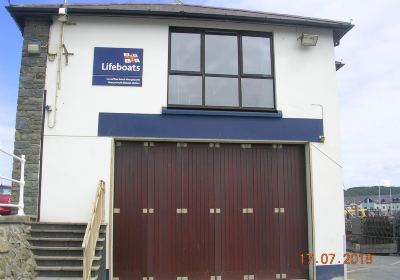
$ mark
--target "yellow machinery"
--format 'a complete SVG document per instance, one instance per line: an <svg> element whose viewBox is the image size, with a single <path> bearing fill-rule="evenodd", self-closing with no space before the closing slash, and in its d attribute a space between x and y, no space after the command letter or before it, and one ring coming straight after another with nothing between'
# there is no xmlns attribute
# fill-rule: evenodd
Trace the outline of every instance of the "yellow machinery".
<svg viewBox="0 0 400 280"><path fill-rule="evenodd" d="M352 204L348 206L345 206L344 213L346 216L355 217L355 216L364 217L366 216L366 209L361 207L357 207L359 206L355 204ZM356 214L357 212L358 210L358 214Z"/></svg>

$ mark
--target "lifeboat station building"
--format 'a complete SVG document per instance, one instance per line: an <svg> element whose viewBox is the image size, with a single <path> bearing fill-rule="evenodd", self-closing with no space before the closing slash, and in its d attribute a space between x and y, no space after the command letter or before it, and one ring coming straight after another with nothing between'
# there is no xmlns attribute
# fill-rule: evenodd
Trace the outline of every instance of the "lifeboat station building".
<svg viewBox="0 0 400 280"><path fill-rule="evenodd" d="M12 5L7 8L23 35L23 44L14 153L26 155L25 213L37 217L38 223L59 225L88 224L100 226L104 250L95 249L94 260L104 260L104 271L98 274L99 279L139 280L194 280L345 279L345 237L336 80L335 47L353 26L345 22L252 11L178 4L103 4L41 5ZM59 272L73 271L67 263L68 257L58 257L58 261L65 261ZM42 256L39 270L46 275L46 265ZM49 267L48 276L55 275L57 268ZM326 262L324 256L330 254L336 257Z"/></svg>

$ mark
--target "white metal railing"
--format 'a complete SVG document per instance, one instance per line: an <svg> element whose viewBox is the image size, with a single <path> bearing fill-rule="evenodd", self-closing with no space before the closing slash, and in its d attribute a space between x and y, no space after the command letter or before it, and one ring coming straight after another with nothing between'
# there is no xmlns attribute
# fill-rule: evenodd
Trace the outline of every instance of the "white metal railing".
<svg viewBox="0 0 400 280"><path fill-rule="evenodd" d="M99 235L101 225L104 221L105 215L105 182L102 180L100 180L97 190L95 199L91 215L86 230L82 245L83 253L83 280L91 279L91 270L94 257L95 256L96 246Z"/></svg>
<svg viewBox="0 0 400 280"><path fill-rule="evenodd" d="M1 208L2 207L9 207L18 208L18 213L16 214L21 216L24 215L24 188L25 184L24 173L26 159L25 161L25 155L21 155L21 157L19 157L4 150L0 147L0 152L12 157L20 162L20 179L18 180L0 175L0 179L2 179L15 183L19 185L19 200L18 204L6 204L0 203Z"/></svg>

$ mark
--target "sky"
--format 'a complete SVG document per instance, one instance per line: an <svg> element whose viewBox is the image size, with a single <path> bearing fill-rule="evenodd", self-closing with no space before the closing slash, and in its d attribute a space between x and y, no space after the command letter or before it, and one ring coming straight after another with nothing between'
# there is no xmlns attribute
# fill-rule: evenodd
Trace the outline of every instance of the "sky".
<svg viewBox="0 0 400 280"><path fill-rule="evenodd" d="M195 4L246 9L323 18L351 22L356 25L341 41L341 45L335 49L337 60L342 60L346 65L337 72L341 133L342 161L345 187L365 186L382 184L400 186L400 147L398 143L400 139L400 22L398 14L400 7L400 1L396 0L252 0L236 1L232 0L194 1L182 0L186 4ZM21 34L12 19L4 8L8 0L0 0L0 37L2 41L0 48L0 146L9 151L13 150L14 131L22 39ZM12 161L0 153L0 175L10 176ZM59 3L64 1L40 0L36 1L20 0L11 0L12 4L31 3ZM111 2L128 2L123 0L113 1L69 0L68 3ZM149 1L141 0L145 2L175 3L173 1ZM6 181L0 179L0 183L6 183Z"/></svg>

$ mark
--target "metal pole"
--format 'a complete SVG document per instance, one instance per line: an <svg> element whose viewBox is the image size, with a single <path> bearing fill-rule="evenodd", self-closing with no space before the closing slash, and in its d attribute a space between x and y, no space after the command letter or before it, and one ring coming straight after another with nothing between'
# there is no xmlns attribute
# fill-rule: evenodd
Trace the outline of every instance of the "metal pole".
<svg viewBox="0 0 400 280"><path fill-rule="evenodd" d="M379 199L378 203L381 204L381 186L379 186L379 198L377 199Z"/></svg>
<svg viewBox="0 0 400 280"><path fill-rule="evenodd" d="M18 213L17 215L21 216L25 215L24 212L24 188L25 184L24 175L25 164L26 160L25 159L25 155L22 155L21 158L21 174L19 186L20 186L19 195L19 204L18 202L19 208Z"/></svg>
<svg viewBox="0 0 400 280"><path fill-rule="evenodd" d="M392 199L391 186L389 186L390 192L390 214L392 214Z"/></svg>

